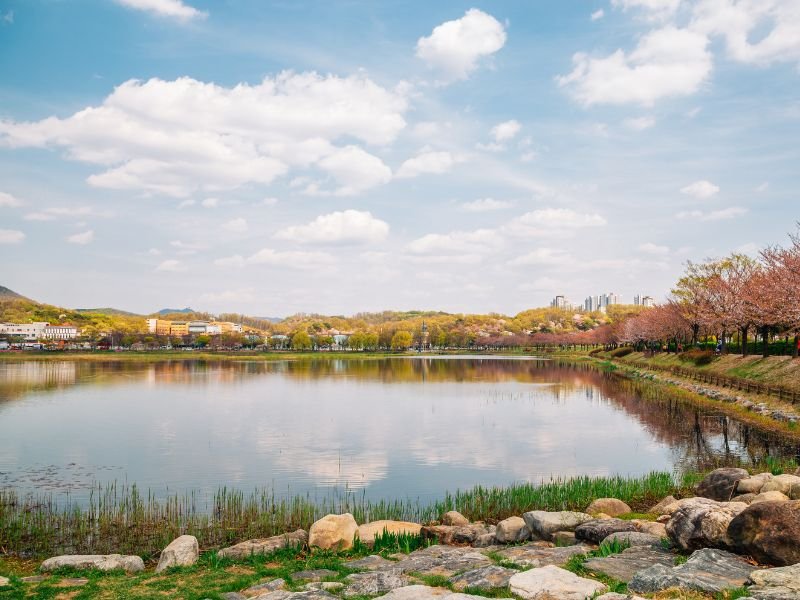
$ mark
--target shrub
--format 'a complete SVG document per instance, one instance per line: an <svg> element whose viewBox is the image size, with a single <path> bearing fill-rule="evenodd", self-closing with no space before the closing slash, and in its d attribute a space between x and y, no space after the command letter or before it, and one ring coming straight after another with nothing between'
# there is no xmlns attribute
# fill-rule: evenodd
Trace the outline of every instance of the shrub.
<svg viewBox="0 0 800 600"><path fill-rule="evenodd" d="M715 359L715 353L710 350L703 350L696 348L684 352L679 355L679 359L686 362L691 362L698 366L702 366L710 364Z"/></svg>
<svg viewBox="0 0 800 600"><path fill-rule="evenodd" d="M626 356L634 352L633 347L627 346L621 347L616 349L611 352L611 356L618 358Z"/></svg>

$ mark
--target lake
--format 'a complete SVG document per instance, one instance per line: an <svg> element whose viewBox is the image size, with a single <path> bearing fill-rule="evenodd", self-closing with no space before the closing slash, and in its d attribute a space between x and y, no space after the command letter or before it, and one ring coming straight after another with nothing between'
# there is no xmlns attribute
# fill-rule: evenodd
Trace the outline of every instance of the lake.
<svg viewBox="0 0 800 600"><path fill-rule="evenodd" d="M279 495L308 494L317 497L352 489L371 499L419 498L427 501L477 484L498 485L576 475L639 475L655 470L675 471L798 453L798 445L710 411L700 410L672 399L642 400L634 384L586 366L536 359L488 357L423 357L242 361L91 362L71 361L0 361L0 486L25 491L65 493L80 503L95 483L134 483L159 495L192 490L208 495L222 485L247 490L269 486Z"/></svg>

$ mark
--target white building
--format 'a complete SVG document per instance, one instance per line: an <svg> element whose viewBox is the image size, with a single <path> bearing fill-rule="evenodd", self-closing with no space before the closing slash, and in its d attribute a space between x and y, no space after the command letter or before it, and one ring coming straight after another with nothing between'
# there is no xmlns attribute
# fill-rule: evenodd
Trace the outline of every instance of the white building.
<svg viewBox="0 0 800 600"><path fill-rule="evenodd" d="M26 324L4 323L0 323L0 335L8 336L21 337L26 341L35 341L43 337L43 330L50 324L46 322L35 322Z"/></svg>
<svg viewBox="0 0 800 600"><path fill-rule="evenodd" d="M52 340L70 340L76 338L78 335L78 331L77 327L69 325L60 325L54 326L47 325L43 329L41 338Z"/></svg>
<svg viewBox="0 0 800 600"><path fill-rule="evenodd" d="M190 321L188 324L188 334L206 334L208 327L208 323L204 321Z"/></svg>

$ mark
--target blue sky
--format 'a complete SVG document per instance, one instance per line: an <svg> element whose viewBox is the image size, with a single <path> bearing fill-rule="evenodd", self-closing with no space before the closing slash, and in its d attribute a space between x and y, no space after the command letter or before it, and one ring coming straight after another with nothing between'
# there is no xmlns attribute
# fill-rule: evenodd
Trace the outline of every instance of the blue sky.
<svg viewBox="0 0 800 600"><path fill-rule="evenodd" d="M686 262L782 242L798 218L797 186L800 168L800 0L616 0L581 2L282 2L174 0L0 0L0 283L31 297L71 307L110 306L147 313L167 305L283 316L297 311L349 314L364 310L420 308L511 313L547 303L557 293L581 302L586 295L614 291L630 302L637 292L663 299Z"/></svg>

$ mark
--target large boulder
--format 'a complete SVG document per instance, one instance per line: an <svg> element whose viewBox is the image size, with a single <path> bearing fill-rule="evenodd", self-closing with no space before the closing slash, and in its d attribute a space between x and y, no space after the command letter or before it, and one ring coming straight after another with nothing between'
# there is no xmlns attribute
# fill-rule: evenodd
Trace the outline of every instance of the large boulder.
<svg viewBox="0 0 800 600"><path fill-rule="evenodd" d="M375 538L385 533L394 534L419 535L421 529L421 525L411 522L387 520L380 520L358 526L357 532L360 540L365 544L370 545L374 544Z"/></svg>
<svg viewBox="0 0 800 600"><path fill-rule="evenodd" d="M346 550L352 548L354 543L354 538L358 531L358 526L352 514L346 513L339 515L329 514L313 523L309 531L309 546L317 547L323 549L331 549Z"/></svg>
<svg viewBox="0 0 800 600"><path fill-rule="evenodd" d="M608 545L616 542L631 547L640 546L662 548L662 538L651 534L635 531L624 531L622 532L615 532L610 534L599 543L602 545Z"/></svg>
<svg viewBox="0 0 800 600"><path fill-rule="evenodd" d="M456 573L491 565L492 561L488 557L472 548L441 545L432 545L432 546L414 551L400 560L395 562L392 568L396 568L404 573L413 573L421 575L438 575L449 577Z"/></svg>
<svg viewBox="0 0 800 600"><path fill-rule="evenodd" d="M514 575L509 582L510 591L526 600L543 600L556 598L560 600L585 600L608 590L607 586L599 582L580 577L571 572L549 564L549 566L533 569Z"/></svg>
<svg viewBox="0 0 800 600"><path fill-rule="evenodd" d="M41 572L49 572L65 567L69 567L77 569L95 569L103 571L119 570L123 570L130 573L144 571L144 564L142 559L138 556L129 556L117 554L111 554L109 555L64 555L50 558L44 561L40 567Z"/></svg>
<svg viewBox="0 0 800 600"><path fill-rule="evenodd" d="M738 552L750 555L764 563L782 566L800 563L800 500L793 501L763 502L752 504L734 518L729 524L727 535L733 548Z"/></svg>
<svg viewBox="0 0 800 600"><path fill-rule="evenodd" d="M519 571L495 565L491 565L465 572L452 577L449 580L454 590L462 591L468 588L485 591L507 587L510 579Z"/></svg>
<svg viewBox="0 0 800 600"><path fill-rule="evenodd" d="M647 512L658 516L665 514L669 514L664 510L677 502L673 495L669 495L653 506Z"/></svg>
<svg viewBox="0 0 800 600"><path fill-rule="evenodd" d="M267 538L262 538L247 540L230 547L220 550L218 556L225 558L238 559L242 559L247 558L253 555L264 555L291 546L304 546L308 540L308 534L303 529L299 529L293 532Z"/></svg>
<svg viewBox="0 0 800 600"><path fill-rule="evenodd" d="M741 479L737 482L736 493L739 494L745 494L750 493L757 494L761 492L765 483L773 478L772 473L761 473L750 477Z"/></svg>
<svg viewBox="0 0 800 600"><path fill-rule="evenodd" d="M759 493L752 498L748 504L755 504L760 502L771 501L788 501L789 497L785 494L776 490Z"/></svg>
<svg viewBox="0 0 800 600"><path fill-rule="evenodd" d="M611 534L619 532L632 532L638 530L638 526L630 521L613 518L607 519L597 519L583 523L575 528L575 535L578 540L582 540L597 544Z"/></svg>
<svg viewBox="0 0 800 600"><path fill-rule="evenodd" d="M493 534L494 530L487 526L481 523L475 523L462 526L434 525L421 527L420 534L425 539L436 540L439 544L452 545L470 545L474 543L485 534Z"/></svg>
<svg viewBox="0 0 800 600"><path fill-rule="evenodd" d="M800 484L800 477L789 474L782 474L772 478L763 485L760 491L762 492L777 491L787 495L789 494L793 486Z"/></svg>
<svg viewBox="0 0 800 600"><path fill-rule="evenodd" d="M441 521L443 525L452 526L462 526L469 525L469 520L465 517L458 511L449 511L443 515Z"/></svg>
<svg viewBox="0 0 800 600"><path fill-rule="evenodd" d="M601 513L614 517L632 512L630 507L624 502L615 498L600 498L595 500L589 505L585 511L587 514L594 515Z"/></svg>
<svg viewBox="0 0 800 600"><path fill-rule="evenodd" d="M642 593L651 593L674 587L708 593L715 593L729 589L742 587L749 579L754 566L742 558L722 550L707 548L694 552L685 564L674 567L657 564L636 573L627 585L630 591Z"/></svg>
<svg viewBox="0 0 800 600"><path fill-rule="evenodd" d="M800 564L770 569L757 570L750 574L750 580L754 584L749 590L751 596L755 598L794 599L800 598Z"/></svg>
<svg viewBox="0 0 800 600"><path fill-rule="evenodd" d="M675 545L684 550L693 550L706 547L723 548L728 548L731 544L727 533L729 524L740 513L747 508L747 504L735 502L717 502L703 498L695 498L693 502L686 502L679 509L672 513L671 517L666 526L667 533Z"/></svg>
<svg viewBox="0 0 800 600"><path fill-rule="evenodd" d="M162 550L158 564L155 570L158 573L168 568L179 566L190 566L196 563L199 557L199 547L197 537L189 535L182 535L171 542L167 547Z"/></svg>
<svg viewBox="0 0 800 600"><path fill-rule="evenodd" d="M345 578L346 586L343 592L344 597L384 594L394 589L405 587L411 583L408 577L397 571L379 571L364 573L358 573L349 575Z"/></svg>
<svg viewBox="0 0 800 600"><path fill-rule="evenodd" d="M536 539L551 540L553 534L558 531L574 531L576 527L595 518L585 513L566 511L555 512L541 511L531 511L523 514L523 518L531 533L532 538Z"/></svg>
<svg viewBox="0 0 800 600"><path fill-rule="evenodd" d="M674 556L670 553L658 548L642 546L634 546L626 549L619 553L612 554L606 557L597 557L591 558L583 563L584 567L592 572L602 573L619 581L628 582L640 571L657 564L672 568L674 564Z"/></svg>
<svg viewBox="0 0 800 600"><path fill-rule="evenodd" d="M735 468L719 468L708 474L697 486L696 491L699 496L718 501L729 501L733 495L738 481L749 477L749 473L745 469Z"/></svg>
<svg viewBox="0 0 800 600"><path fill-rule="evenodd" d="M518 565L536 567L542 567L548 565L563 566L574 556L589 553L591 547L582 543L563 547L555 547L545 542L533 542L520 546L514 546L497 551L497 555Z"/></svg>
<svg viewBox="0 0 800 600"><path fill-rule="evenodd" d="M668 536L666 530L665 524L659 522L636 519L629 521L636 525L638 531L659 537L660 538L667 538Z"/></svg>
<svg viewBox="0 0 800 600"><path fill-rule="evenodd" d="M513 543L527 540L530 536L530 532L523 518L517 516L513 516L498 522L495 534L498 543Z"/></svg>

